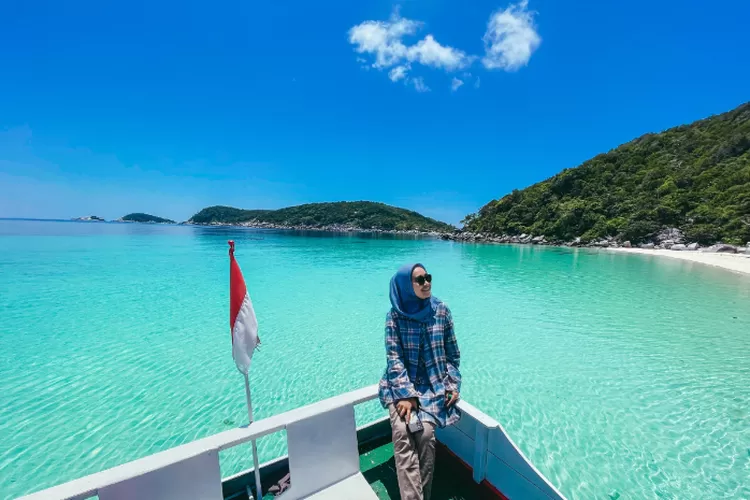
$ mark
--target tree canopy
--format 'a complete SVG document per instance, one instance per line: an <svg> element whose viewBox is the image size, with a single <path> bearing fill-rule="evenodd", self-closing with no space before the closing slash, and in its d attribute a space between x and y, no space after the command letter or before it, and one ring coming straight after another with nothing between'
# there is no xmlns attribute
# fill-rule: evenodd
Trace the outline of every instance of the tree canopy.
<svg viewBox="0 0 750 500"><path fill-rule="evenodd" d="M121 220L123 221L144 223L148 222L155 223L174 223L175 221L148 214L142 213L132 213L122 217Z"/></svg>

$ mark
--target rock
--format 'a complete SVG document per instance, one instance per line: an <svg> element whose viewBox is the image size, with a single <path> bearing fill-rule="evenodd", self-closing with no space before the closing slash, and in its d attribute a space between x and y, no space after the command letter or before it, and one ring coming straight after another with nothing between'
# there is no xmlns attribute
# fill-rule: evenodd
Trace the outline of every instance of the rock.
<svg viewBox="0 0 750 500"><path fill-rule="evenodd" d="M626 241L621 245L625 248L631 248L632 246L631 242L630 241Z"/></svg>
<svg viewBox="0 0 750 500"><path fill-rule="evenodd" d="M677 243L673 240L669 239L661 242L659 246L663 248L669 249L670 248Z"/></svg>
<svg viewBox="0 0 750 500"><path fill-rule="evenodd" d="M537 236L533 238L532 239L532 243L542 243L545 241L545 237L543 236Z"/></svg>
<svg viewBox="0 0 750 500"><path fill-rule="evenodd" d="M657 243L663 243L670 240L674 243L681 243L684 241L684 237L683 232L676 228L666 228L657 233L654 238Z"/></svg>
<svg viewBox="0 0 750 500"><path fill-rule="evenodd" d="M683 244L676 244L671 246L671 250L678 251L682 251L687 249L687 246Z"/></svg>
<svg viewBox="0 0 750 500"><path fill-rule="evenodd" d="M644 249L654 249L655 247L654 243L645 243L638 246L641 248Z"/></svg>
<svg viewBox="0 0 750 500"><path fill-rule="evenodd" d="M687 250L693 251L698 250L699 246L699 244L694 242L695 243L692 243L687 246Z"/></svg>
<svg viewBox="0 0 750 500"><path fill-rule="evenodd" d="M732 245L724 244L720 244L716 244L709 247L705 249L706 252L717 253L737 253L737 247Z"/></svg>

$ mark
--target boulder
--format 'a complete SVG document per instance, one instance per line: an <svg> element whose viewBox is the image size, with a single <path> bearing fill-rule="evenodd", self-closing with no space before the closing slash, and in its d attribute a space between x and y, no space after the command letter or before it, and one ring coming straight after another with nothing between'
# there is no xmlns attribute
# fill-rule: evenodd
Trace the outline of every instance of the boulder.
<svg viewBox="0 0 750 500"><path fill-rule="evenodd" d="M684 236L682 232L677 228L665 228L656 234L654 238L657 243L663 243L670 240L674 243L682 243L684 240Z"/></svg>
<svg viewBox="0 0 750 500"><path fill-rule="evenodd" d="M671 250L678 251L683 251L687 249L687 246L683 244L675 244L671 246Z"/></svg>
<svg viewBox="0 0 750 500"><path fill-rule="evenodd" d="M705 249L706 252L717 253L737 253L737 247L732 245L724 244L720 244L716 244L709 247Z"/></svg>
<svg viewBox="0 0 750 500"><path fill-rule="evenodd" d="M626 241L621 245L625 248L631 248L632 246L631 242L630 241Z"/></svg>
<svg viewBox="0 0 750 500"><path fill-rule="evenodd" d="M692 243L687 246L687 250L693 251L698 250L699 246L699 244L694 242L695 243Z"/></svg>
<svg viewBox="0 0 750 500"><path fill-rule="evenodd" d="M645 243L638 246L641 248L644 249L654 249L655 247L654 243Z"/></svg>

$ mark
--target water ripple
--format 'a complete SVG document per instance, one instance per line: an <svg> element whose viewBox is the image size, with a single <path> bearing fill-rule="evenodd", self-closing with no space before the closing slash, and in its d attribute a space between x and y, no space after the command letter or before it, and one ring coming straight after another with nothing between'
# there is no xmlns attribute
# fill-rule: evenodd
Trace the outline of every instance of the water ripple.
<svg viewBox="0 0 750 500"><path fill-rule="evenodd" d="M383 369L383 319L388 306L387 281L402 261L423 260L435 277L435 292L452 307L462 354L465 398L501 422L537 466L572 499L607 498L750 498L750 280L716 269L626 255L556 249L474 246L419 240L301 237L207 228L0 222L0 489L0 498L9 498L104 469L247 422L242 379L231 360L227 315L227 239L233 238L259 317L263 346L251 369L256 416L261 418L377 381ZM221 453L222 472L228 475L251 465L249 445ZM259 440L262 461L286 452L282 433ZM356 409L360 424L383 414L376 402Z"/></svg>

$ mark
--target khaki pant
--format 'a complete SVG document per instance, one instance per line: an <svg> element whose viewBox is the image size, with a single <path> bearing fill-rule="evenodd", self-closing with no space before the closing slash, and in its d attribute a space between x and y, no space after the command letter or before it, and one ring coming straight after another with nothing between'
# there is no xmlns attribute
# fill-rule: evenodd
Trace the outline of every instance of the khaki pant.
<svg viewBox="0 0 750 500"><path fill-rule="evenodd" d="M430 500L435 457L435 445L434 424L427 422L423 422L424 431L413 434L408 431L407 424L397 413L394 405L389 405L389 409L397 477L401 496L401 500Z"/></svg>

